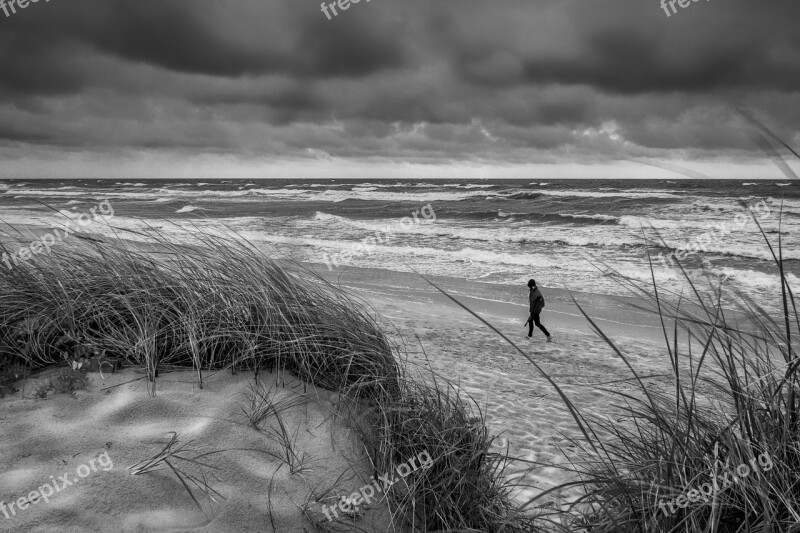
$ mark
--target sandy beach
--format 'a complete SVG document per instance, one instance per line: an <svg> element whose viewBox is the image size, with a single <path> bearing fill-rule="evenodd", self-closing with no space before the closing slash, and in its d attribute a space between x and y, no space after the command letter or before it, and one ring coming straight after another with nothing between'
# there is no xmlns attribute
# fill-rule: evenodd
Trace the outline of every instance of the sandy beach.
<svg viewBox="0 0 800 533"><path fill-rule="evenodd" d="M416 275L353 269L342 273L329 273L330 278L359 294L385 319L386 329L396 341L405 343L411 361L424 377L428 369L460 385L485 412L490 430L500 436L497 448L508 446L509 455L526 460L561 463L564 459L557 446L569 446L568 438L579 438L580 432L557 393L541 374L512 347L488 328ZM527 315L527 287L519 288L520 305L499 301L507 292L494 287L447 278L437 278L432 280L496 327L530 355L563 389L572 401L585 412L605 416L613 412L609 394L598 390L599 385L633 391L636 387L620 380L631 380L631 373L608 345L592 331L591 327L565 291L542 289L548 300L541 319L556 340L546 344L544 335L535 328L533 338L528 338L524 325ZM644 301L572 293L585 310L611 338L643 376L662 376L648 381L654 387L663 387L671 371L658 318L631 308L632 304L646 305ZM550 468L529 468L520 463L508 469L510 479L520 479L518 501L522 502L566 480L563 472ZM556 496L547 496L535 505L544 505Z"/></svg>

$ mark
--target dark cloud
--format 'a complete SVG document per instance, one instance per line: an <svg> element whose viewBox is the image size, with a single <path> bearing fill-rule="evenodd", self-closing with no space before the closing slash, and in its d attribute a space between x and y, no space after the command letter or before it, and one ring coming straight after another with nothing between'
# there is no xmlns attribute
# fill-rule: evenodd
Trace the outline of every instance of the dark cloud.
<svg viewBox="0 0 800 533"><path fill-rule="evenodd" d="M160 0L156 3L128 0L54 0L31 5L8 18L0 12L0 143L6 155L23 146L31 158L77 149L98 151L133 150L299 158L325 155L367 160L451 161L455 159L581 161L681 156L716 159L758 154L734 109L745 105L790 143L800 141L800 37L794 27L800 16L800 1L772 0L755 5L745 0L695 2L668 18L657 0L507 0L498 3L473 0L362 1L328 21L315 0Z"/></svg>
<svg viewBox="0 0 800 533"><path fill-rule="evenodd" d="M91 53L113 56L126 63L151 65L171 72L238 78L247 76L281 74L310 78L333 76L363 76L403 64L402 46L392 39L389 31L362 16L329 24L320 18L318 10L305 7L286 12L286 6L272 0L253 7L253 2L213 2L209 0L166 0L155 3L132 0L83 0L79 2L55 2L45 5L32 4L6 20L0 38L0 62L11 67L0 71L0 82L8 89L28 93L76 92L85 86L74 60L82 54Z"/></svg>
<svg viewBox="0 0 800 533"><path fill-rule="evenodd" d="M506 86L516 84L542 84L587 85L603 91L631 94L677 91L698 92L721 89L770 89L795 92L800 84L800 64L795 59L800 51L800 38L791 21L800 20L800 3L789 0L779 0L754 6L751 2L733 0L729 2L693 4L668 18L658 7L658 2L613 1L589 3L576 0L562 3L561 16L552 15L552 4L542 2L519 8L516 13L493 13L487 9L480 14L492 30L480 31L481 21L475 18L449 26L451 49L455 64L464 80L490 86ZM530 24L527 29L514 20L515 15ZM525 36L526 31L543 34L543 38ZM549 15L537 18L537 11Z"/></svg>

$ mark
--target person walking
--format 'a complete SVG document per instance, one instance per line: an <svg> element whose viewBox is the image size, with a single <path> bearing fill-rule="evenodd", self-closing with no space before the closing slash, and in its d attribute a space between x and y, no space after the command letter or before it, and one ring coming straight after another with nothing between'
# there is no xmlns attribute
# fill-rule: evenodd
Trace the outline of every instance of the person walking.
<svg viewBox="0 0 800 533"><path fill-rule="evenodd" d="M534 325L540 329L547 337L547 342L552 342L552 337L544 325L540 322L540 314L545 305L544 299L541 292L537 286L535 279L530 279L527 285L530 290L529 298L530 308L530 316L525 324L529 326L529 330L528 337L532 337Z"/></svg>

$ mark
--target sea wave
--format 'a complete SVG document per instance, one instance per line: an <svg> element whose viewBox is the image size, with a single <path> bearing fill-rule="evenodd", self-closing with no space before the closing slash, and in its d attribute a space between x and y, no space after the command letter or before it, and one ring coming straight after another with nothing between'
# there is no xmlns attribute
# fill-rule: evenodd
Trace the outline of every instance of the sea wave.
<svg viewBox="0 0 800 533"><path fill-rule="evenodd" d="M747 287L749 292L780 288L781 284L781 279L779 275L746 269L747 270L725 267L721 268L712 268L711 273L717 276L724 276L729 279L734 286ZM800 278L791 273L786 273L785 277L790 286L800 286Z"/></svg>
<svg viewBox="0 0 800 533"><path fill-rule="evenodd" d="M586 214L574 214L562 213L558 216L566 218L583 219L594 220L604 222L615 222L619 221L619 217L611 215L599 214L588 215Z"/></svg>
<svg viewBox="0 0 800 533"><path fill-rule="evenodd" d="M643 228L647 229L650 228L660 230L686 230L709 231L722 221L715 219L705 218L691 219L687 218L677 219L670 219L629 215L624 215L619 218L618 224L636 230ZM727 225L733 228L733 219ZM752 223L749 225L756 227Z"/></svg>
<svg viewBox="0 0 800 533"><path fill-rule="evenodd" d="M406 224L398 224L398 219L358 220L322 212L317 212L313 218L315 222L324 224L327 229L335 228L358 229L370 234L376 232L389 232L408 235L420 235L435 239L443 239L443 243L453 242L496 243L531 245L546 245L555 244L571 246L622 247L635 247L644 246L644 240L637 234L620 230L611 236L608 231L608 226L598 225L597 231L587 231L577 234L572 226L542 226L526 223L510 226L506 224L495 226L480 226L439 217L434 221L418 217L420 223ZM561 215L542 215L557 218Z"/></svg>
<svg viewBox="0 0 800 533"><path fill-rule="evenodd" d="M342 224L346 224L350 223L355 225L356 221L343 216L331 214L319 211L314 214L313 220L327 223L330 222L338 222Z"/></svg>
<svg viewBox="0 0 800 533"><path fill-rule="evenodd" d="M308 189L291 189L287 188L275 189L253 188L242 192L244 193L236 193L235 196L243 196L252 195L276 197L296 197L300 199L310 194L318 194Z"/></svg>
<svg viewBox="0 0 800 533"><path fill-rule="evenodd" d="M378 232L423 236L434 241L439 240L444 248L459 243L477 248L516 245L535 249L545 246L561 246L579 248L608 248L634 250L649 246L657 251L661 248L645 241L639 232L640 226L637 217L624 216L615 224L615 220L576 219L587 221L588 225L576 227L568 224L542 226L527 222L508 224L484 226L439 217L435 223L420 218L421 223L400 225L396 219L368 220L356 220L342 216L319 212L313 217L315 223L324 225L327 229L338 228L350 235L358 235L359 231L368 235ZM771 256L757 228L752 224L741 227L731 224L726 226L729 232L708 242L703 242L700 251L711 255L770 260ZM669 220L644 220L660 231L667 247L679 251L698 252L698 237L712 227L699 221ZM800 251L785 247L783 256L787 259L800 259ZM562 215L543 215L551 220ZM585 215L593 217L606 217L602 215ZM771 226L764 225L766 230L770 230ZM514 214L515 219L521 214Z"/></svg>
<svg viewBox="0 0 800 533"><path fill-rule="evenodd" d="M550 196L575 197L598 198L609 198L614 197L644 199L642 198L665 199L675 199L684 198L684 196L668 192L653 192L649 191L645 192L626 191L608 192L586 191L556 190L549 189L541 191L540 194Z"/></svg>
<svg viewBox="0 0 800 533"><path fill-rule="evenodd" d="M187 205L174 212L177 214L188 213L199 210L203 210L204 209L196 206Z"/></svg>
<svg viewBox="0 0 800 533"><path fill-rule="evenodd" d="M608 188L604 190L602 189L596 191L582 190L548 189L542 189L534 191L529 191L514 189L507 189L497 193L500 197L513 200L522 199L535 199L545 196L601 199L610 198L645 199L681 199L686 197L670 192L638 190L623 190Z"/></svg>
<svg viewBox="0 0 800 533"><path fill-rule="evenodd" d="M430 202L442 201L457 201L486 196L487 192L475 191L459 191L400 192L384 191L369 191L365 192L351 191L340 191L326 190L309 195L309 200L318 201L324 201L336 203L348 200L381 201L387 202L415 202L423 205Z"/></svg>
<svg viewBox="0 0 800 533"><path fill-rule="evenodd" d="M121 189L92 189L80 188L65 190L32 187L16 190L17 194L32 197L76 197L90 195L95 198L111 198L152 201L167 197L179 198L187 200L211 198L234 201L240 199L258 198L339 203L347 200L395 202L452 202L487 199L503 201L537 199L545 196L550 197L602 199L608 198L663 199L685 197L669 193L617 191L613 192L603 192L582 190L542 189L527 191L516 188L509 188L499 191L486 190L497 186L486 184L463 185L459 184L413 184L413 190L396 190L397 185L365 184L340 184L329 185L305 184L303 189L289 185L281 188L260 187L237 190L200 190L188 188L171 188L166 186L155 188L133 190L129 188ZM124 186L146 187L144 183L131 184L126 182L119 185ZM343 187L356 187L352 190L343 190ZM419 190L432 186L435 190Z"/></svg>
<svg viewBox="0 0 800 533"><path fill-rule="evenodd" d="M543 197L543 193L537 192L518 192L512 193L506 195L502 195L503 198L514 200L534 199Z"/></svg>

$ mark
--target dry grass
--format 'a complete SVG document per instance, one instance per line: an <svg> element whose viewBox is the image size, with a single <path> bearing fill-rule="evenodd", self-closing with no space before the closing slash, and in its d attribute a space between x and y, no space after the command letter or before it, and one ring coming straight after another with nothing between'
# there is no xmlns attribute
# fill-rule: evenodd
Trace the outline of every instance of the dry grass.
<svg viewBox="0 0 800 533"><path fill-rule="evenodd" d="M411 378L372 316L347 294L300 267L285 268L238 235L213 235L198 231L196 245L179 244L163 233L153 232L147 246L117 238L83 241L48 255L41 254L11 270L0 269L0 366L23 365L32 368L68 363L88 354L105 354L146 370L151 381L158 379L159 370L180 366L193 368L201 387L209 370L250 368L288 371L321 388L339 392L339 411L364 439L367 460L373 465L375 478L425 450L434 458L433 467L394 486L387 496L392 526L399 531L523 531L521 519L509 502L502 474L506 458L488 451L493 439L487 432L481 413L449 383L437 379L432 386ZM251 424L266 432L283 450L279 458L294 473L303 473L308 461L296 447L296 435L282 422L281 413L288 405L256 384L245 412ZM202 476L177 470L172 460L182 448L174 441L147 463L173 469L199 507L198 489L207 496L214 491ZM0 242L0 252L15 245ZM278 423L274 428L265 428L266 421Z"/></svg>

